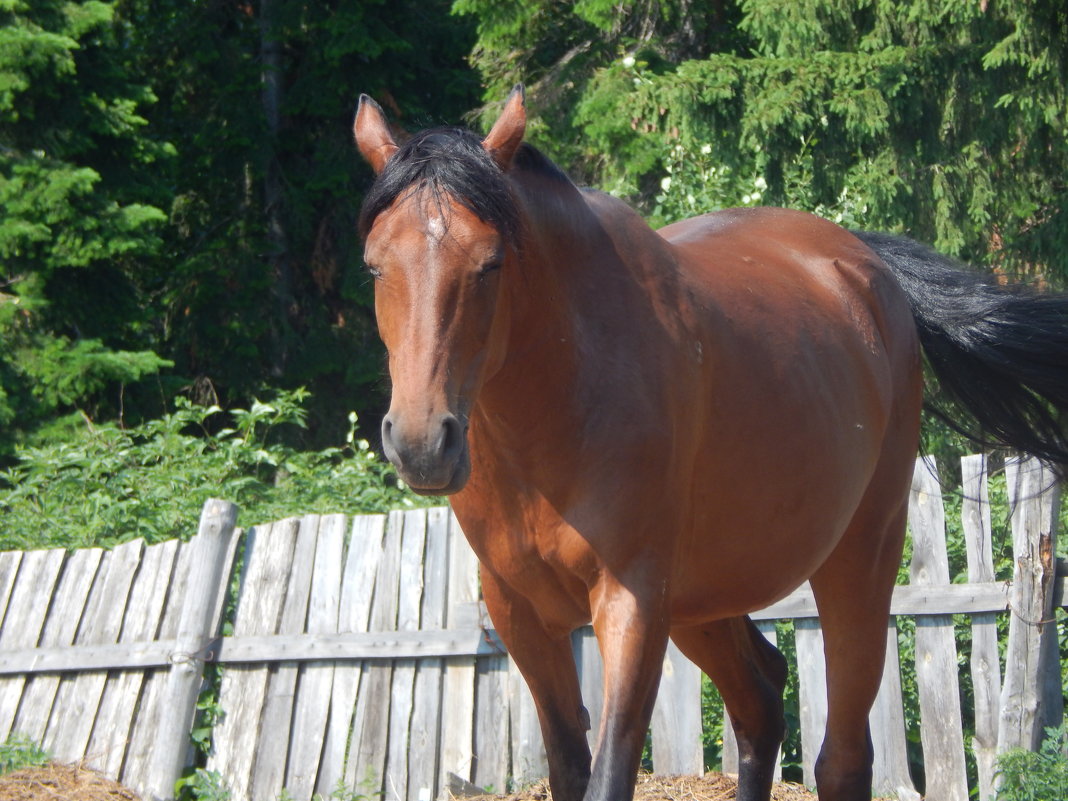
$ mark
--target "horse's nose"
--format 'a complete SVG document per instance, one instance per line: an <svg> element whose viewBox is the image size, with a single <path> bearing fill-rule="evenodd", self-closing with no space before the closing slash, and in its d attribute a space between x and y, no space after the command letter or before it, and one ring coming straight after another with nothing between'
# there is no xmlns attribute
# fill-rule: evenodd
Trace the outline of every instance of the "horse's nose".
<svg viewBox="0 0 1068 801"><path fill-rule="evenodd" d="M435 490L447 487L453 479L464 454L465 440L464 426L454 414L447 413L432 417L426 426L408 426L400 415L390 413L384 419L382 425L383 452L409 485L417 489Z"/></svg>

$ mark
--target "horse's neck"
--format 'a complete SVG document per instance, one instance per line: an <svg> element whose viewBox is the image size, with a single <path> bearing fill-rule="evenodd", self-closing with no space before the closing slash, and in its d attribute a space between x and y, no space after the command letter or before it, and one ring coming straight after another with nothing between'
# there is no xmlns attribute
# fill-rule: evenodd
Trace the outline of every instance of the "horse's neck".
<svg viewBox="0 0 1068 801"><path fill-rule="evenodd" d="M584 194L574 186L536 177L522 187L521 202L524 234L520 255L520 281L513 285L512 309L514 314L513 334L519 348L522 340L530 341L530 334L543 341L550 338L577 348L581 345L582 330L604 312L609 294L620 291L615 278L625 273L626 268L597 214L591 209Z"/></svg>
<svg viewBox="0 0 1068 801"><path fill-rule="evenodd" d="M640 272L662 268L643 257L664 245L642 221L617 242L618 232L608 233L622 221L628 226L638 219L620 207L611 208L613 201L589 197L572 186L562 186L538 176L519 189L524 221L524 235L518 273L508 281L508 302L511 321L507 358L501 371L486 389L486 412L520 427L530 424L530 414L551 416L557 425L579 424L592 398L625 389L614 384L624 380L624 371L613 368L625 359L629 341L635 337L656 337L648 326L654 318L649 285L658 283Z"/></svg>

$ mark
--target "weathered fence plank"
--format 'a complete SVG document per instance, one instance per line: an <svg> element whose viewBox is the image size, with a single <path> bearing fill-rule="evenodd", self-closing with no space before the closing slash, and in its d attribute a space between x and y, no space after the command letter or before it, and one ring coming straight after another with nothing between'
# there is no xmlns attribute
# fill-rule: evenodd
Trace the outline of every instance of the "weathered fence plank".
<svg viewBox="0 0 1068 801"><path fill-rule="evenodd" d="M31 647L37 644L44 626L49 605L36 602L37 597L51 595L64 560L64 552L61 548L27 552L21 559L10 593L9 608L19 610L19 614L5 614L3 628L0 632L0 649ZM0 679L0 740L6 739L14 724L26 677L19 675Z"/></svg>
<svg viewBox="0 0 1068 801"><path fill-rule="evenodd" d="M600 729L602 716L602 691L604 677L603 664L596 638L591 626L586 626L572 633L572 648L578 671L581 695L589 715L590 727L587 737L591 750L595 748Z"/></svg>
<svg viewBox="0 0 1068 801"><path fill-rule="evenodd" d="M651 753L654 772L666 774L701 775L704 769L704 757L702 745L701 696L701 670L685 657L673 643L669 643L663 663L661 679L651 721Z"/></svg>
<svg viewBox="0 0 1068 801"><path fill-rule="evenodd" d="M979 801L992 801L995 794L994 784L997 750L998 706L1001 687L1001 675L998 650L997 617L995 613L976 613L971 618L972 637L970 671L973 686L975 731L972 746L977 768ZM967 456L962 459L962 525L964 529L969 583L985 583L995 581L992 546L992 529L990 513L988 483L986 479L986 460L984 456Z"/></svg>
<svg viewBox="0 0 1068 801"><path fill-rule="evenodd" d="M438 759L440 743L444 662L439 658L417 660L410 731L408 801L431 801L438 785L439 770ZM449 517L445 508L427 509L422 602L419 622L421 630L445 629L448 569L448 538Z"/></svg>
<svg viewBox="0 0 1068 801"><path fill-rule="evenodd" d="M8 605L20 564L24 554L20 551L0 552L0 629L1 631L8 609Z"/></svg>
<svg viewBox="0 0 1068 801"><path fill-rule="evenodd" d="M877 795L894 795L901 801L919 801L920 797L916 791L909 770L901 678L900 660L896 619L891 617L887 627L885 664L879 690L869 718L869 727L874 747L873 774L873 792Z"/></svg>
<svg viewBox="0 0 1068 801"><path fill-rule="evenodd" d="M385 801L406 801L408 796L409 754L416 668L415 659L394 660L390 692L389 735L386 754ZM397 631L418 632L422 603L423 575L423 558L426 534L426 510L412 510L404 513L403 531L399 572L399 587Z"/></svg>
<svg viewBox="0 0 1068 801"><path fill-rule="evenodd" d="M1064 711L1056 659L1057 640L1052 595L1056 547L1054 526L1058 497L1052 472L1033 459L1024 461L1006 460L1006 470L1015 563L1004 687L1002 693L998 740L999 751L1015 748L1035 749L1040 744L1045 726L1058 723Z"/></svg>
<svg viewBox="0 0 1068 801"><path fill-rule="evenodd" d="M921 737L925 754L931 754L940 768L927 776L927 795L946 801L968 801L967 777L964 758L956 647L952 617L948 615L923 615L916 618L916 668L921 720ZM940 487L933 460L922 459L917 462L909 503L909 523L912 535L913 551L910 573L913 585L949 585L949 571L945 537L945 522Z"/></svg>
<svg viewBox="0 0 1068 801"><path fill-rule="evenodd" d="M325 739L336 662L315 662L303 664L300 669L298 694L295 702L285 786L295 799L309 799L314 791ZM346 518L342 515L330 515L321 519L314 551L314 575L308 607L306 633L315 636L337 633L338 628Z"/></svg>
<svg viewBox="0 0 1068 801"><path fill-rule="evenodd" d="M795 641L798 667L799 701L803 779L806 785L815 786L815 766L824 737L827 719L826 702L827 694L823 635L818 620L811 618L803 618L795 621Z"/></svg>
<svg viewBox="0 0 1068 801"><path fill-rule="evenodd" d="M513 779L517 786L524 787L537 780L548 776L548 767L542 735L533 698L514 661L508 660L508 690L510 702L510 711L509 722L511 734L512 762Z"/></svg>
<svg viewBox="0 0 1068 801"><path fill-rule="evenodd" d="M369 626L373 595L378 567L382 556L386 517L382 515L370 515L353 518L342 583L338 617L338 633L366 632ZM337 665L334 673L333 690L330 703L330 713L322 762L315 790L325 796L332 792L338 782L346 779L346 758L356 699L364 666L360 662ZM354 775L349 781L349 786L358 786Z"/></svg>
<svg viewBox="0 0 1068 801"><path fill-rule="evenodd" d="M440 738L442 743L439 779L439 787L447 788L447 776L451 773L466 781L473 779L474 763L474 719L471 712L475 705L475 663L471 660L454 658L445 660L444 695ZM450 514L448 531L449 551L446 626L456 628L464 621L476 629L481 622L477 616L479 593L478 562L467 543L455 517ZM461 620L461 610L477 610L468 621Z"/></svg>
<svg viewBox="0 0 1068 801"><path fill-rule="evenodd" d="M92 671L64 678L57 694L53 715L45 737L46 747L56 759L68 762L80 760L85 757L108 675L106 671ZM123 615L136 570L144 552L144 541L139 539L117 547L109 555L106 572L98 577L91 594L93 613L83 621L75 642L90 644L112 644L117 642L121 631Z"/></svg>
<svg viewBox="0 0 1068 801"><path fill-rule="evenodd" d="M376 792L382 792L385 775L385 762L388 751L388 734L390 694L393 667L391 663L371 663L364 668L355 708L350 755L350 770L345 777L350 786L363 786ZM392 631L396 629L399 600L398 596L402 540L404 518L403 513L394 512L389 515L376 582L369 627L370 631Z"/></svg>
<svg viewBox="0 0 1068 801"><path fill-rule="evenodd" d="M142 688L144 673L139 670L121 670L108 675L87 753L89 763L107 775L119 776L130 738L130 731ZM152 640L159 626L175 555L177 542L173 540L146 548L132 586L119 638L120 643L136 643Z"/></svg>
<svg viewBox="0 0 1068 801"><path fill-rule="evenodd" d="M224 714L214 733L214 750L208 761L207 769L219 771L227 777L232 798L236 801L248 799L260 732L260 719L267 693L270 670L266 667L232 666L223 671L218 700ZM290 570L300 521L291 518L268 526L254 528L246 532L245 566L234 624L234 633L263 634L276 633L282 615Z"/></svg>
<svg viewBox="0 0 1068 801"><path fill-rule="evenodd" d="M51 606L40 643L41 647L60 648L71 645L74 641L81 616L103 554L100 548L77 550L66 560ZM37 674L27 681L15 726L17 731L36 742L43 741L60 680L59 674Z"/></svg>
<svg viewBox="0 0 1068 801"><path fill-rule="evenodd" d="M261 731L259 747L253 751L254 761L250 786L250 799L271 799L279 796L283 787L290 739L279 734L289 731L292 719L299 666L297 661L287 661L272 666L268 675L263 708L259 723ZM278 629L280 635L304 634L312 583L315 552L320 520L319 515L307 515L300 519L287 583L280 583L275 591L284 590L284 603Z"/></svg>
<svg viewBox="0 0 1068 801"><path fill-rule="evenodd" d="M483 787L491 788L496 792L506 792L509 766L508 755L509 740L508 733L508 656L493 656L478 660L476 667L477 679L474 712L474 750L475 758L474 783Z"/></svg>

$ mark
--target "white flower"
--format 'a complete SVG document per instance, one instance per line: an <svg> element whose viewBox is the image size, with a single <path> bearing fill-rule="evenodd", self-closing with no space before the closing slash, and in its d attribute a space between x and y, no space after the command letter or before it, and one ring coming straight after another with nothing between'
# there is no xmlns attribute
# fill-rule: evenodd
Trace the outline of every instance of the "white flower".
<svg viewBox="0 0 1068 801"><path fill-rule="evenodd" d="M757 189L761 191L761 192L767 188L766 180L761 176L755 179L754 184Z"/></svg>
<svg viewBox="0 0 1068 801"><path fill-rule="evenodd" d="M622 60L622 65L626 68L632 68L635 64L635 58L631 55L626 55Z"/></svg>
<svg viewBox="0 0 1068 801"><path fill-rule="evenodd" d="M661 183L661 187L664 192L669 191L672 184L672 178L669 176L667 176L662 179Z"/></svg>
<svg viewBox="0 0 1068 801"><path fill-rule="evenodd" d="M707 155L711 153L712 148L710 144L703 144L700 149L700 154Z"/></svg>

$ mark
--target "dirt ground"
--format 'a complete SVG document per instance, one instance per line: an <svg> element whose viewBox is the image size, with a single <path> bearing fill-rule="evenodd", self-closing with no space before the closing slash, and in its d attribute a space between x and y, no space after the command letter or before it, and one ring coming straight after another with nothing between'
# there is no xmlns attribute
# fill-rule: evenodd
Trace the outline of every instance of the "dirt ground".
<svg viewBox="0 0 1068 801"><path fill-rule="evenodd" d="M74 765L51 765L41 768L25 769L0 777L0 801L141 801L135 793L93 771ZM735 781L720 774L711 773L701 777L674 777L643 774L639 776L635 793L635 801L732 801L735 797ZM464 801L550 801L546 783L538 783L523 791L509 796L488 795L465 798ZM773 788L772 801L816 801L816 796L798 785L780 784Z"/></svg>
<svg viewBox="0 0 1068 801"><path fill-rule="evenodd" d="M642 773L638 777L634 797L634 801L734 801L736 781L719 773L709 773L703 776L661 776ZM464 801L551 801L547 783L538 783L514 795L499 795L477 796L464 799ZM771 801L817 801L817 796L798 784L778 784L773 787Z"/></svg>

